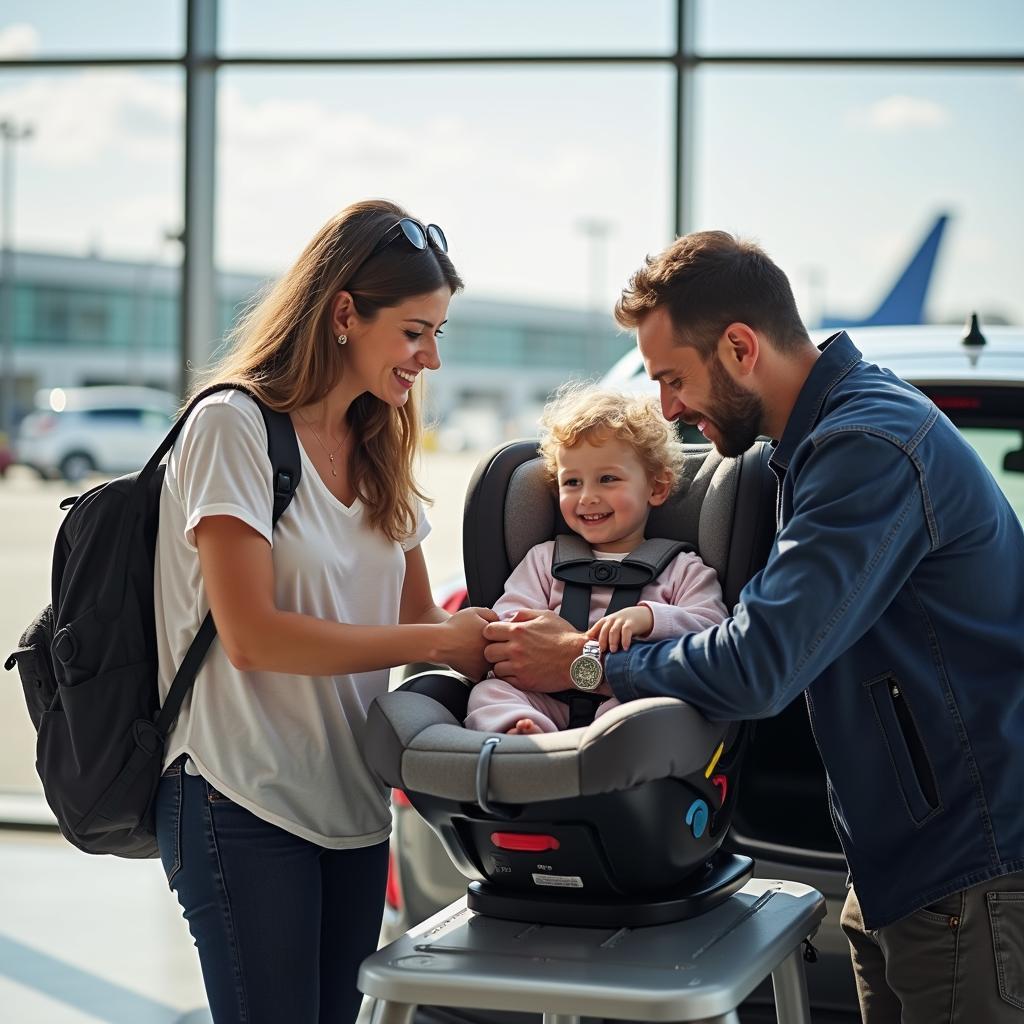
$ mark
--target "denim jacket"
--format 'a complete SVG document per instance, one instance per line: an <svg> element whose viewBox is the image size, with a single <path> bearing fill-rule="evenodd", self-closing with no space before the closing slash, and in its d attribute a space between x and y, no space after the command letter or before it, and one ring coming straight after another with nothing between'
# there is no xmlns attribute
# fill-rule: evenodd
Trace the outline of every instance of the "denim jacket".
<svg viewBox="0 0 1024 1024"><path fill-rule="evenodd" d="M830 805L868 928L878 928L965 887L1024 868L1024 530L999 487L970 445L926 397L887 370L865 362L845 332L827 340L801 392L770 462L779 482L777 538L765 567L743 590L731 618L718 626L671 641L637 645L606 658L606 675L619 699L665 695L689 701L714 720L754 719L774 715L804 691L813 731L828 773Z"/></svg>

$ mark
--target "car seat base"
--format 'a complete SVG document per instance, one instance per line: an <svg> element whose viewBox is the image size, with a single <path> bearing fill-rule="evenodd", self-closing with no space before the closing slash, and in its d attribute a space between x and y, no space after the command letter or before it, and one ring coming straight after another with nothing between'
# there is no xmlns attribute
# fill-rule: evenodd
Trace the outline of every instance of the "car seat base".
<svg viewBox="0 0 1024 1024"><path fill-rule="evenodd" d="M468 908L481 915L520 922L577 927L641 927L664 924L696 917L711 910L745 885L753 875L753 861L747 857L731 854L720 854L711 859L703 871L696 872L674 890L618 900L587 900L578 889L567 886L528 892L519 892L500 889L486 882L471 882L467 891Z"/></svg>

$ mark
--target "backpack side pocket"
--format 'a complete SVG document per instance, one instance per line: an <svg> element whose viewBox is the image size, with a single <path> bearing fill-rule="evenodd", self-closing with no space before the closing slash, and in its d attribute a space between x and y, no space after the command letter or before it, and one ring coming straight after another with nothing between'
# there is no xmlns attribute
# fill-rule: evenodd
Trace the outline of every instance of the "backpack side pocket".
<svg viewBox="0 0 1024 1024"><path fill-rule="evenodd" d="M9 656L4 665L7 670L13 669L16 664L21 679L27 708L34 728L38 731L42 714L51 708L57 696L57 686L51 659L50 648L53 636L53 615L51 606L47 605L26 629L19 642L19 647Z"/></svg>

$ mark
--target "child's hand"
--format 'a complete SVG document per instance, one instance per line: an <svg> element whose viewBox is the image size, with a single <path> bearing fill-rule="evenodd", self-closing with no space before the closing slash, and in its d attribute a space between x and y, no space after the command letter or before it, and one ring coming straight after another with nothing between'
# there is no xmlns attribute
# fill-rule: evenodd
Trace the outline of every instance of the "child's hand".
<svg viewBox="0 0 1024 1024"><path fill-rule="evenodd" d="M641 605L623 609L600 618L588 631L587 636L591 639L596 639L600 644L602 652L609 651L628 650L632 639L640 639L650 634L654 626L653 614L648 606Z"/></svg>

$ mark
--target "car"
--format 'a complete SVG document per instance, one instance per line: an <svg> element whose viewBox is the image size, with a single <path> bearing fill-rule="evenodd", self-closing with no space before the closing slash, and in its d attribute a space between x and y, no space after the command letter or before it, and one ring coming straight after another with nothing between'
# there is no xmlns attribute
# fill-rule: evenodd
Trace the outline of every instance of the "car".
<svg viewBox="0 0 1024 1024"><path fill-rule="evenodd" d="M727 848L753 857L759 877L789 879L812 885L825 895L829 914L814 940L818 961L806 971L815 1021L860 1021L847 943L838 922L846 891L847 865L829 815L824 770L811 733L804 702L797 700L776 717L758 722L756 739L746 757L742 783ZM1024 519L1024 328L1000 327L963 334L957 326L929 325L897 328L860 328L851 335L866 359L886 367L923 391L960 428L1002 487L1019 518ZM466 893L466 880L452 865L439 841L401 793L395 791L392 869L388 887L385 938L395 937ZM604 383L630 390L655 393L658 386L647 378L638 351L627 353L604 378ZM757 1019L771 1000L770 990L762 990L743 1020ZM440 595L448 609L459 607L466 594L463 588ZM816 342L828 335L815 332Z"/></svg>
<svg viewBox="0 0 1024 1024"><path fill-rule="evenodd" d="M36 393L35 408L21 423L14 445L14 460L33 469L44 478L61 478L76 483L92 473L114 474L138 470L148 460L168 431L179 406L177 397L165 391L151 388L127 386L89 386L45 389Z"/></svg>

